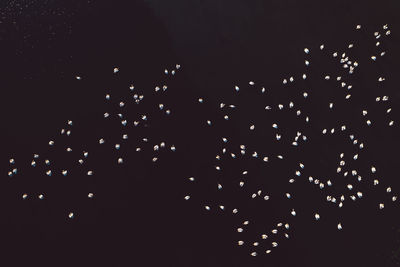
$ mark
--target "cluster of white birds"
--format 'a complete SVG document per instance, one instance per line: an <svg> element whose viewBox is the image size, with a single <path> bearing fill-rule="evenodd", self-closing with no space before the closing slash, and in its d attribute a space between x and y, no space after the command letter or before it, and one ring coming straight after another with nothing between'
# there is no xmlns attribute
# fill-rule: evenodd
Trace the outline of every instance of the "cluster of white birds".
<svg viewBox="0 0 400 267"><path fill-rule="evenodd" d="M63 142L61 141L63 136L68 138L72 133L73 120L68 120L65 127L61 129L59 137L60 138L49 140L48 145L50 149L44 149L45 152L41 155L37 153L33 153L32 159L30 163L30 168L39 169L45 169L44 173L38 173L38 177L42 176L56 176L61 175L65 177L71 175L67 167L68 163L62 162L57 162L66 167L59 170L59 167L54 167L53 159L49 159L46 155L52 154L51 152L71 153L74 150L69 146L64 146ZM85 161L89 156L89 152L81 149L80 157L75 160L76 164L82 165L82 170L84 174L89 176L93 175L93 170L86 166ZM35 194L26 192L22 194L22 200L27 200L31 199L35 197ZM37 195L38 200L44 200L46 197L46 192L42 192ZM11 171L7 174L11 177L17 174L17 168L15 168ZM94 198L94 193L90 192L86 195L90 199ZM12 157L9 161L11 165L15 165L17 163ZM68 217L72 219L74 216L74 212L68 212ZM60 140L60 146L57 141L57 139Z"/></svg>
<svg viewBox="0 0 400 267"><path fill-rule="evenodd" d="M359 163L358 158L364 156L363 151L367 141L362 135L359 139L354 131L358 126L356 121L346 121L349 125L337 123L339 119L311 122L313 116L318 118L319 109L315 114L310 113L314 101L307 96L313 91L301 90L302 100L297 102L285 100L258 108L258 117L265 109L261 125L241 120L244 117L249 117L247 111L255 108L256 99L243 99L240 93L244 91L259 91L258 99L275 93L273 88L267 90L252 80L244 85L234 85L228 101L236 99L234 103L221 102L216 108L222 111L222 118L205 118L206 125L214 129L213 133L220 134L221 146L216 150L214 170L215 174L210 177L189 177L188 183L198 183L212 179L219 195L216 200L196 195L195 190L185 195L184 199L188 201L196 197L202 201L204 209L208 212L229 212L237 226L237 246L248 248L251 256L269 253L278 246L278 229L288 239L289 223L297 213L303 210L292 200L304 192L296 191L296 184L310 184L323 194L321 200L332 203L333 207L342 208L347 200L348 206L362 199L364 189L370 189L380 183L378 169L371 158ZM275 92L284 90L289 85L295 99L301 86L312 87L312 79L326 81L335 80L335 99L343 99L336 103L330 99L326 105L328 112L341 111L360 114L358 109L351 104L354 77L360 65L352 52L359 44L350 43L343 51L330 49L323 43L315 48L304 48L305 58L305 72L282 79L282 88L275 88ZM255 225L262 225L261 229L255 230L251 236L242 234L254 223L255 212L249 217L249 210L265 210L274 198L288 199L291 204L287 208L287 216L283 216L275 225L270 222L256 222ZM347 153L339 152L338 163L323 159L326 164L325 173L319 174L317 170L322 158L321 153L312 153L315 147L309 146L310 136L325 144L329 144ZM328 73L318 77L310 69L312 52L321 57L328 57L339 63L334 73ZM374 51L369 51L372 55L370 63L374 64L388 52L380 49L391 33L387 24L383 25L381 31L372 33L376 43ZM276 165L292 172L288 177L280 171L259 171L259 165L252 165L252 159L268 166ZM266 151L260 143L256 151L244 142L252 143L258 131L268 145ZM386 105L382 120L386 122L389 132L394 126L394 119L389 117L392 108ZM229 122L250 132L241 134L239 139L230 131ZM390 185L385 185L381 196L388 194L392 203L398 199ZM274 178L278 176L287 179L289 187L283 189L273 185L281 183ZM368 110L364 108L361 113L367 126L373 127L373 122L368 117ZM316 221L325 220L322 211L315 210L312 220ZM389 103L389 95L375 97L375 102ZM254 199L243 211L237 207L250 199ZM333 223L338 230L342 230L344 225L341 219ZM385 209L384 201L376 200L376 209ZM383 83L387 77L377 76L371 82ZM198 103L204 106L208 99L200 97ZM288 126L288 124L299 125L301 131ZM361 31L361 25L357 25L354 30ZM233 191L233 197L225 192L227 190ZM318 155L318 158L309 159L311 155ZM257 199L265 201L265 204L260 204ZM230 114L232 110L236 111L235 115ZM264 127L271 122L271 127ZM349 150L354 152L348 156ZM272 193L278 194L271 198ZM297 168L292 162L297 162ZM278 162L285 161L284 165ZM243 169L234 169L238 166ZM239 117L236 121L234 115ZM265 137L271 138L269 142ZM324 149L322 144L319 149ZM289 116L287 110L291 111ZM281 151L275 153L270 151Z"/></svg>
<svg viewBox="0 0 400 267"><path fill-rule="evenodd" d="M164 116L164 118L170 115L171 111L166 104L155 102L154 96L157 96L155 100L162 100L167 93L168 86L166 82L163 85L147 90L137 88L132 84L127 85L127 89L123 92L116 92L117 97L112 97L112 90L106 94L105 99L107 109L115 110L115 114L108 111L98 115L103 117L107 121L113 120L117 122L117 129L114 124L104 124L102 129L107 133L113 133L109 140L103 137L98 138L98 145L103 147L110 146L118 152L125 146L130 147L129 141L135 142L139 141L142 145L135 148L135 153L141 152L144 157L151 153L151 162L156 162L159 158L160 151L165 150L172 152L176 152L176 146L165 141L157 142L146 136L141 136L137 133L140 128L149 128L160 122ZM76 175L81 176L95 176L95 170L87 165L86 161L89 156L89 151L65 145L71 142L70 138L74 124L72 120L68 120L65 127L60 130L59 134L49 141L47 145L49 149L44 149L46 155L35 153L30 164L30 168L45 169L45 173L38 173L37 176L55 176L59 175L66 176ZM57 159L52 159L50 154L54 156L54 152L72 154L71 152L76 150L81 151L80 156L74 160L75 164L79 166L81 173L73 173L68 166L66 155L57 155ZM16 160L12 158L8 160L11 168L7 173L9 177L13 177L17 175L18 171ZM145 98L144 91L147 97L152 99L151 107L142 107L141 103ZM174 76L181 67L178 63L170 72L166 69L163 73ZM125 154L120 152L115 162L119 164L123 164L127 163L123 156ZM31 193L25 191L22 195L22 199L27 201L35 196ZM161 112L161 118L153 119L149 114L155 111ZM87 199L94 199L96 192L91 191L87 192ZM41 200L46 199L46 192L40 192L37 197ZM76 215L72 209L66 216L72 220ZM117 75L120 68L114 68L113 73ZM53 165L56 160L58 166L65 166L61 169ZM80 81L84 78L80 76L75 76L76 80ZM127 111L127 106L133 107L135 111L131 110ZM99 132L93 132L92 135L97 136ZM139 117L131 117L136 114L140 114ZM111 125L112 129L106 128ZM147 150L147 155L143 154ZM71 169L76 166L70 166Z"/></svg>
<svg viewBox="0 0 400 267"><path fill-rule="evenodd" d="M376 186L383 182L378 177L378 168L369 158L369 166L359 163L359 157L364 157L363 150L367 142L361 132L356 134L352 125L326 120L319 122L317 111L313 114L312 81L317 80L327 83L334 81L335 92L346 103L352 102L353 81L353 75L361 65L351 52L359 45L351 43L342 51L327 48L324 44L311 48L304 48L305 58L305 68L303 73L283 78L281 88L267 89L254 81L250 81L242 85L234 85L226 101L220 102L217 107L219 117L203 119L204 126L214 130L220 141L219 146L210 148L213 153L212 175L204 177L185 176L188 183L195 185L203 181L209 182L212 178L210 192L216 192L216 200L202 200L204 210L220 214L229 212L235 225L234 231L237 235L237 246L249 248L249 255L270 254L284 240L289 239L289 231L293 225L293 218L303 210L296 203L296 199L302 193L295 187L302 184L311 185L325 201L340 209L347 203L357 203L365 196L364 189ZM169 87L166 82L155 86L147 91L128 83L124 92L108 91L105 95L106 110L100 115L105 121L118 126L112 130L116 134L112 137L106 137L109 128L102 134L96 133L98 146L109 147L117 151L116 163L122 165L128 162L121 151L130 144L136 144L132 153L142 153L145 159L155 163L159 160L161 151L166 150L172 152L176 151L175 145L163 139L156 140L141 134L140 130L145 131L150 124L155 124L171 115L172 111L163 97L168 94ZM321 152L316 160L310 151L317 147L309 145L313 141L331 144L338 149L343 149L334 162L324 159L326 166L323 174L318 173ZM336 72L316 76L310 69L312 52L331 59L339 64ZM376 41L376 50L371 52L370 63L375 64L388 52L381 49L382 45L391 34L388 25L383 25L381 32L376 31L372 34ZM30 165L34 169L40 162L47 169L42 175L51 176L57 174L64 176L71 175L68 167L59 170L52 168L52 159L35 153ZM266 219L250 215L252 210L274 206L270 203L278 203L277 220L261 221ZM379 95L374 99L385 107L382 120L386 120L389 129L394 128L395 124L391 114L389 95ZM88 176L94 176L96 171L85 164L89 155L88 151L81 149L81 156L75 160L82 168L83 173ZM293 99L270 99L275 90L284 90L290 86ZM330 100L322 105L331 113L349 107ZM58 137L47 142L52 149L61 149L68 154L77 148L58 146ZM360 118L370 127L374 126L367 109L363 107ZM69 119L65 128L61 129L61 136L68 138L72 133L73 122ZM175 76L180 69L181 65L175 65L173 69L165 69L163 74L169 77ZM9 161L11 168L8 172L9 178L17 175L16 162L12 157ZM256 115L251 117L255 121L243 121L240 117L240 113L256 111ZM390 195L391 202L395 202L397 198L390 185L386 185L384 193ZM315 210L311 219L315 221L325 220L323 211ZM247 91L258 91L258 101L243 96ZM201 96L196 101L200 110L207 104L208 100ZM187 201L202 197L188 192L182 198ZM342 230L345 225L340 219L334 222L338 230ZM387 78L379 75L373 80L384 84ZM146 107L141 108L146 99L150 99L152 111ZM387 203L377 200L377 209L384 209ZM253 144L259 137L267 141L261 144ZM93 199L96 192L89 191L86 198ZM26 192L21 197L27 201L32 195ZM350 105L350 111L360 115L360 111ZM66 216L71 219L77 215L72 210ZM43 201L46 192L41 192L37 197ZM160 116L154 118L150 115L156 110ZM113 68L114 75L119 75L119 68ZM357 25L355 31L362 31L361 25ZM254 104L265 100L259 108ZM81 81L82 76L75 76L76 80ZM253 233L244 236L245 231ZM307 87L312 91L300 89ZM286 209L283 216L281 210ZM349 156L348 150L353 151ZM323 146L317 148L324 150Z"/></svg>
<svg viewBox="0 0 400 267"><path fill-rule="evenodd" d="M57 169L52 166L52 160L43 155L37 153L33 153L32 159L30 163L30 167L36 169L42 166L45 172L38 175L51 176L59 174L63 176L67 176L69 174L68 169ZM70 146L65 147L61 146L58 146L57 142L53 140L49 140L48 145L52 150L63 149L61 150L67 153L73 152ZM73 120L68 120L65 128L61 129L60 134L69 137L72 132ZM17 174L16 162L12 157L9 161L15 168L7 174L11 177ZM32 193L28 193L26 192L22 194L22 200L28 200L37 197ZM44 200L46 197L46 192L42 192L36 195L39 200ZM88 158L88 151L82 151L82 158ZM68 217L73 219L74 213L69 211ZM83 159L80 159L76 162L82 165L84 163ZM92 175L93 171L91 170L87 170L87 175ZM92 198L94 193L89 193L87 198Z"/></svg>
<svg viewBox="0 0 400 267"><path fill-rule="evenodd" d="M139 137L139 129L147 129L151 123L156 124L158 120L162 120L171 115L171 110L166 103L154 102L157 101L165 101L165 97L168 93L168 85L165 83L161 85L156 85L152 91L137 88L132 84L129 85L127 90L121 95L119 91L117 97L112 97L111 92L105 95L105 100L107 105L107 109L116 110L115 115L108 111L103 114L104 120L109 120L116 119L121 128L114 131L123 133L115 140L108 141L103 136L98 139L99 145L110 145L119 152L123 145L127 145L129 136L134 136L135 142L138 138L141 144L135 148L136 152L143 152L146 150L152 153L151 161L156 163L159 158L160 151L164 150L168 150L172 152L176 152L176 147L173 143L169 144L165 141L161 140L160 142L153 140L147 136ZM172 70L165 69L164 74L168 76L175 76L181 67L179 64L176 64ZM146 99L150 98L151 106L152 110L141 108L141 102L145 100L145 92L146 94ZM154 111L158 111L162 116L153 119L149 114ZM125 163L122 152L117 161L118 165ZM114 68L114 74L119 73L119 68ZM127 109L132 106L134 110ZM132 134L128 133L132 130ZM104 130L109 131L109 129Z"/></svg>

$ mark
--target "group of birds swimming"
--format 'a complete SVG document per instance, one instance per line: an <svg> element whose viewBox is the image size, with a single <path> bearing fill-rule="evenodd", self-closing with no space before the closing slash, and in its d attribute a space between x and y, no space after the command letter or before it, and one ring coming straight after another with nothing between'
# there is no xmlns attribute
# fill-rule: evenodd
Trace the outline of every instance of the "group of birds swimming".
<svg viewBox="0 0 400 267"><path fill-rule="evenodd" d="M371 94L371 101L377 104L369 109L360 97L361 84L353 77L367 64L378 65L386 55L386 43L390 41L391 32L387 24L371 34L360 25L354 26L354 31L367 35L374 44L366 56L354 51L367 43L350 43L341 48L335 48L323 43L302 49L304 54L304 72L281 77L280 88L271 88L255 81L233 83L229 94L216 105L215 100L200 96L194 100L179 99L182 101L192 101L196 108L202 110L213 108L212 112L201 112L201 114L219 114L213 117L204 115L201 127L205 127L211 136L219 140L219 145L210 147L213 163L197 176L188 173L182 180L182 188L188 191L182 193L182 201L192 202L195 198L204 212L218 214L230 214L233 223L237 246L246 248L251 256L272 253L280 244L290 237L290 231L296 222L294 218L304 211L296 200L303 198L313 198L318 203L327 202L326 210L318 210L319 204L309 216L313 224L325 219L332 209L341 209L345 206L356 206L367 196L365 190L377 190L374 209L382 210L397 203L396 189L386 183L380 172L380 168L365 150L373 140L367 140L362 131L355 131L361 127L380 127L380 131L391 131L397 127L394 119L389 95L382 95L378 89ZM98 133L97 145L112 148L116 153L115 163L122 166L129 163L127 153L141 153L146 150L145 158L156 165L163 150L172 153L181 148L175 146L174 140L153 140L136 133L171 117L175 113L169 106L165 96L171 88L166 82L149 89L136 88L134 84L127 84L123 92L115 92L111 90L104 95L105 111L99 114L115 131L115 136L107 137ZM87 159L91 157L90 151L58 144L61 138L68 139L73 133L74 121L68 120L57 136L47 142L50 149L71 153L77 149L80 153L74 160L81 168L82 175L97 176L93 165L87 164ZM18 180L19 168L44 168L45 172L37 175L52 176L67 176L71 174L67 165L63 168L53 168L53 159L39 153L33 153L29 166L10 157L8 176ZM389 77L378 73L373 77L364 77L377 88L382 88ZM257 216L256 211L278 206L276 220ZM326 70L318 66L314 68L313 55L329 60L332 67ZM20 197L27 202L34 197L42 200L46 198L46 191L35 195L25 191ZM169 78L178 76L181 66L177 64L172 68L162 71ZM331 224L339 231L346 227L345 218L338 218ZM311 187L315 195L302 195L301 189L304 185ZM79 216L73 209L65 214L67 220ZM87 199L95 201L96 191L87 191ZM197 185L203 183L204 194L198 194ZM150 109L159 111L156 118L149 116ZM120 70L115 66L111 71L117 76ZM140 143L128 151L122 148ZM379 121L372 120L371 114L379 117ZM76 76L78 82L86 77ZM244 237L243 232L251 233ZM144 109L142 102L146 102ZM263 143L256 142L262 139Z"/></svg>

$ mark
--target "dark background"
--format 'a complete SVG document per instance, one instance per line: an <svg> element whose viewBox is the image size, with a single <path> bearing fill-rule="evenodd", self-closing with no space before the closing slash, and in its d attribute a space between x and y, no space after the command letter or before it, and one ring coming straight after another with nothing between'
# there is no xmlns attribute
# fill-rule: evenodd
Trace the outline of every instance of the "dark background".
<svg viewBox="0 0 400 267"><path fill-rule="evenodd" d="M217 103L235 83L251 80L277 87L283 76L303 72L303 48L322 44L342 48L346 42L364 42L368 37L354 35L354 26L360 23L368 35L388 22L393 34L387 48L389 53L383 69L389 78L386 91L392 98L392 108L400 100L396 78L400 74L398 65L399 55L400 4L396 1L235 1L154 1L49 1L4 1L0 2L1 134L1 170L4 174L0 186L1 220L0 249L3 261L16 263L30 262L32 266L49 262L53 265L61 266L70 262L75 265L151 266L394 266L397 261L391 257L399 248L397 207L388 207L384 216L374 208L358 211L339 234L333 222L316 228L305 221L291 234L292 238L269 257L264 256L253 258L235 248L234 226L229 218L206 214L200 205L187 204L181 200L187 190L183 185L184 176L202 175L202 159L212 154L205 145L213 147L214 137L206 135L199 122L205 122L205 116L214 116L192 106L200 95ZM159 164L156 168L140 157L132 156L131 161L136 163L122 169L114 164L116 158L111 151L100 151L95 144L100 132L114 137L113 126L105 126L100 121L104 108L102 99L109 88L121 88L133 81L137 87L164 81L163 70L177 63L182 65L182 70L171 82L174 89L168 97L175 113L169 124L160 126L165 137L183 149ZM74 120L73 135L69 144L87 148L94 157L90 163L97 175L92 181L83 175L72 175L70 180L59 182L60 177L45 178L43 173L31 171L28 167L34 152L74 162L59 152L52 152L46 145L49 139L57 135L68 119ZM370 140L376 140L368 153L378 159L393 188L399 185L396 168L398 148L397 131L383 132L378 128L365 133ZM16 158L20 173L14 179L7 176L7 162L10 157ZM261 221L268 221L269 214L261 210L254 212ZM20 199L23 192L30 192L33 198L27 202ZM72 208L77 214L73 221L65 217ZM122 70L117 78L111 71L116 65ZM97 196L90 202L86 196L91 189ZM36 196L44 191L47 199L40 202ZM357 79L372 75L367 68ZM73 165L72 172L78 173L81 167ZM82 82L75 80L76 75L83 76ZM279 92L279 97L285 97L286 92ZM150 132L150 137L158 138L154 132ZM364 94L359 91L360 103ZM260 136L255 143L264 141ZM57 144L66 140L56 139Z"/></svg>

